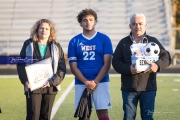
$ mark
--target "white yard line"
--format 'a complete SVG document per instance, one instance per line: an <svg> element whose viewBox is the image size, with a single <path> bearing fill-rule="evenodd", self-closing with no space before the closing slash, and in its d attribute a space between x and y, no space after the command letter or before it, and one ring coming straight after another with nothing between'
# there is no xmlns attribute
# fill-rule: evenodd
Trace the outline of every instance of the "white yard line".
<svg viewBox="0 0 180 120"><path fill-rule="evenodd" d="M74 80L73 80L68 87L57 101L54 105L52 109L51 118L51 120L52 120L52 119L55 115L60 106L65 99L66 97L69 93L73 87L74 85Z"/></svg>
<svg viewBox="0 0 180 120"><path fill-rule="evenodd" d="M157 76L180 76L180 74L176 73L157 73ZM18 78L18 75L0 75L0 78ZM112 77L120 77L120 74L109 74L111 78ZM73 77L73 75L71 74L66 74L65 78L66 77Z"/></svg>
<svg viewBox="0 0 180 120"><path fill-rule="evenodd" d="M174 79L173 82L180 82L180 79Z"/></svg>
<svg viewBox="0 0 180 120"><path fill-rule="evenodd" d="M18 75L0 75L0 78L18 78ZM74 77L74 75L70 74L66 74L65 77Z"/></svg>
<svg viewBox="0 0 180 120"><path fill-rule="evenodd" d="M179 90L175 88L173 89L171 90L173 91L177 91Z"/></svg>
<svg viewBox="0 0 180 120"><path fill-rule="evenodd" d="M157 73L157 76L180 76L180 74L176 73ZM110 77L120 77L122 75L120 74L110 74L109 73Z"/></svg>
<svg viewBox="0 0 180 120"><path fill-rule="evenodd" d="M18 75L0 75L0 78L18 78Z"/></svg>

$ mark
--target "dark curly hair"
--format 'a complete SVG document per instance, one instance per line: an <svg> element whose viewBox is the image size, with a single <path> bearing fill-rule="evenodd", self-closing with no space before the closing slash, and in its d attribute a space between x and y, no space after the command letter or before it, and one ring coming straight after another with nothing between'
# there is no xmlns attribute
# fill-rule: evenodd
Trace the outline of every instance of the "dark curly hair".
<svg viewBox="0 0 180 120"><path fill-rule="evenodd" d="M83 18L84 17L88 15L90 15L94 16L94 17L97 22L97 15L95 11L91 9L85 9L81 11L80 11L77 17L76 17L78 22L81 23Z"/></svg>

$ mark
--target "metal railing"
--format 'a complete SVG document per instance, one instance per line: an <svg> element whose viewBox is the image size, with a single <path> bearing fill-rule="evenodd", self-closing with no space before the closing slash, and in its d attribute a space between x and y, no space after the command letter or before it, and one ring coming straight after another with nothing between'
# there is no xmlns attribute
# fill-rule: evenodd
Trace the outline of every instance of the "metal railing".
<svg viewBox="0 0 180 120"><path fill-rule="evenodd" d="M180 28L174 28L172 29L173 37L172 39L175 39L173 41L174 47L175 49L171 51L172 59L172 64L175 65L180 64Z"/></svg>
<svg viewBox="0 0 180 120"><path fill-rule="evenodd" d="M166 17L166 22L168 30L168 34L167 32L168 35L168 38L166 38L170 40L169 41L173 40L172 39L172 13L171 0L164 0L165 10L166 15L165 13ZM169 46L169 50L174 50L174 48L172 43L171 41Z"/></svg>

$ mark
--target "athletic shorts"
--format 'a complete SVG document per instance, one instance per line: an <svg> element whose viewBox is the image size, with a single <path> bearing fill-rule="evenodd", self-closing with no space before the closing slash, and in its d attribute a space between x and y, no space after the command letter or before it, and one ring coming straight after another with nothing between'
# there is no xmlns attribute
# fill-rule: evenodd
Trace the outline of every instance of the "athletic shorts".
<svg viewBox="0 0 180 120"><path fill-rule="evenodd" d="M98 83L98 85L95 91L93 92L92 97L92 101L94 104L96 110L99 110L112 108L111 103L110 97L110 93L109 82L101 82L103 83ZM86 87L86 85L78 84L76 84L75 87L75 110L77 107L83 92Z"/></svg>

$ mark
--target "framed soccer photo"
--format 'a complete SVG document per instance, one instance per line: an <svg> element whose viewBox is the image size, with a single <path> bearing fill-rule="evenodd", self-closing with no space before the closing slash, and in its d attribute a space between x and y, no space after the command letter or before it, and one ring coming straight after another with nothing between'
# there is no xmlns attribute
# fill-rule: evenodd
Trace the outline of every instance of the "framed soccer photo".
<svg viewBox="0 0 180 120"><path fill-rule="evenodd" d="M25 67L26 72L29 83L31 87L30 90L33 91L42 87L44 83L46 83L53 75L52 63L51 60L52 62L51 58L48 58L44 60L38 62Z"/></svg>

